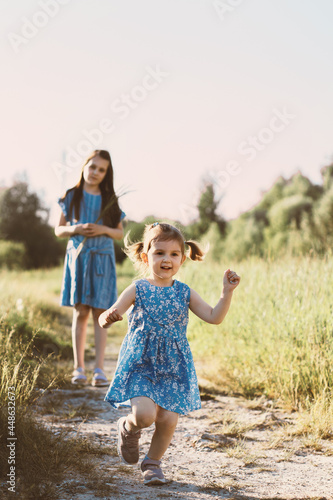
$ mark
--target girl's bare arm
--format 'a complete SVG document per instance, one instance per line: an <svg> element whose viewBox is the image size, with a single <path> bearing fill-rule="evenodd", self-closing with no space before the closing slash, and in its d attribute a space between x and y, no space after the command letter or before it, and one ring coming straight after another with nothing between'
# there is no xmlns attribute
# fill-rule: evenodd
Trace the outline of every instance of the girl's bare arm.
<svg viewBox="0 0 333 500"><path fill-rule="evenodd" d="M123 314L134 304L135 300L135 286L136 285L132 284L124 290L116 302L108 309L102 313L99 317L99 325L103 328L107 328L111 326L111 324L117 321L121 321L123 318Z"/></svg>
<svg viewBox="0 0 333 500"><path fill-rule="evenodd" d="M191 289L189 309L201 319L208 323L215 324L220 324L224 319L230 307L231 302L234 289L237 287L240 281L240 277L235 273L229 269L225 271L223 279L223 288L220 299L214 308L204 301L197 292Z"/></svg>
<svg viewBox="0 0 333 500"><path fill-rule="evenodd" d="M55 233L57 237L63 238L70 237L77 234L87 237L92 237L104 235L108 236L113 239L117 240L121 240L123 237L123 226L121 221L116 228L112 228L104 225L90 223L69 225L62 211L58 223L55 229Z"/></svg>
<svg viewBox="0 0 333 500"><path fill-rule="evenodd" d="M78 225L68 225L68 224L64 215L62 211L59 218L59 221L55 228L55 235L60 238L64 238L73 236L75 234L80 234L76 231L78 230Z"/></svg>
<svg viewBox="0 0 333 500"><path fill-rule="evenodd" d="M116 228L112 228L108 226L99 224L89 223L83 225L86 230L86 236L92 236L90 237L97 236L106 235L113 239L117 240L121 240L123 238L124 234L122 222L119 222L119 223Z"/></svg>

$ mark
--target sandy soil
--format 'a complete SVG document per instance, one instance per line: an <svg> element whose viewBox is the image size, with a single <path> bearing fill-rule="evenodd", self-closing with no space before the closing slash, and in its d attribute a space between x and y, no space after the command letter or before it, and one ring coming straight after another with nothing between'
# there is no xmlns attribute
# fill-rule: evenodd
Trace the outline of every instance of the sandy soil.
<svg viewBox="0 0 333 500"><path fill-rule="evenodd" d="M82 389L77 387L67 390L55 390L42 399L40 404L49 406L50 397L54 403L52 413L40 415L44 424L58 433L65 428L71 435L86 437L91 443L108 447L112 455L102 455L96 458L104 483L112 493L106 493L90 481L88 477L81 477L74 473L70 474L67 481L58 489L63 500L75 499L87 500L96 498L138 500L172 498L176 499L203 500L217 498L246 500L253 499L298 499L333 499L333 444L329 441L312 442L303 438L294 437L286 431L295 423L297 415L284 412L274 406L272 402L262 400L250 402L240 398L206 394L203 398L202 409L181 417L172 442L163 460L163 470L169 482L162 486L143 486L139 465L130 467L122 464L116 453L116 421L121 416L127 414L127 409L115 410L102 400L107 389L87 386ZM140 443L142 458L148 449L153 427L143 431ZM107 363L107 375L111 378L115 365L115 355Z"/></svg>

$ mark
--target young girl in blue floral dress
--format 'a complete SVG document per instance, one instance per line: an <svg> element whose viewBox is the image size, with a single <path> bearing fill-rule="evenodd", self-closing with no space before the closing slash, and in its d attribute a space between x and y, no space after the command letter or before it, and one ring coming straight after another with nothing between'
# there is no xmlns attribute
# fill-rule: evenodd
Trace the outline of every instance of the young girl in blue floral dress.
<svg viewBox="0 0 333 500"><path fill-rule="evenodd" d="M110 385L103 371L104 355L106 343L106 331L99 326L98 319L99 315L117 300L115 256L113 243L113 239L122 239L123 235L122 219L125 215L119 207L113 184L113 169L109 152L104 150L95 150L86 160L83 166L79 182L59 200L61 211L60 219L55 229L55 234L59 237L69 237L66 254L61 295L61 305L73 306L72 336L74 359L74 370L72 376L72 384L87 384L87 379L84 368L84 352L88 319L91 309L93 317L95 337L96 363L92 382L93 386L101 386Z"/></svg>
<svg viewBox="0 0 333 500"><path fill-rule="evenodd" d="M123 461L128 464L136 464L139 459L139 441L142 429L155 423L155 429L148 453L141 464L141 468L145 484L160 484L166 482L160 466L162 458L170 443L176 427L179 414L186 414L201 407L198 385L192 356L186 336L189 309L201 319L211 324L220 324L228 312L234 289L238 286L240 278L234 271L226 270L223 277L223 289L219 300L215 307L211 307L193 290L183 283L173 279L186 258L185 245L189 248L189 258L196 261L202 261L204 254L197 242L190 240L186 242L178 229L166 223L155 223L146 227L142 242L126 245L126 252L133 261L136 267L145 272L147 278L137 280L124 291L114 305L100 315L99 322L103 328L108 328L112 323L122 320L122 315L129 309L129 328L120 350L116 372L105 398L114 407L131 406L132 411L129 415L118 420L118 452Z"/></svg>

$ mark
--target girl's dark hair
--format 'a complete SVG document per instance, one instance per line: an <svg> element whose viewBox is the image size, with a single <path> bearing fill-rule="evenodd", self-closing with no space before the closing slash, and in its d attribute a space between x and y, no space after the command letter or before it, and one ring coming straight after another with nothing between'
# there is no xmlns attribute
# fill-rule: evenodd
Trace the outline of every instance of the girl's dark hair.
<svg viewBox="0 0 333 500"><path fill-rule="evenodd" d="M126 235L124 240L125 248L125 252L133 262L135 267L143 273L147 270L147 266L143 261L141 257L141 253L148 253L152 243L158 241L165 241L176 240L180 245L181 251L183 255L186 255L185 248L186 244L189 248L188 257L194 261L202 261L204 257L205 253L197 242L192 240L185 240L183 235L179 229L167 223L157 223L146 225L143 235L143 240L132 244L129 240L128 235Z"/></svg>
<svg viewBox="0 0 333 500"><path fill-rule="evenodd" d="M76 220L79 220L80 214L80 206L83 195L83 187L84 183L83 170L90 160L97 156L108 161L109 163L105 176L99 187L101 191L101 196L102 200L101 209L103 224L113 228L117 227L120 221L121 213L117 197L114 190L113 179L113 170L111 157L108 151L104 150L95 150L87 158L82 167L81 176L79 181L73 188L68 189L62 199L63 201L68 193L74 190L74 194L70 204L69 214L72 214L74 209L74 216Z"/></svg>

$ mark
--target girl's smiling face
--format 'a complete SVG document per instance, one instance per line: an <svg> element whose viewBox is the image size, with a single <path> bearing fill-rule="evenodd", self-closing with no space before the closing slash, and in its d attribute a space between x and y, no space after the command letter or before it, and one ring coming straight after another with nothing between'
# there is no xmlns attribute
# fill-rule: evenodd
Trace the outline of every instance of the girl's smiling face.
<svg viewBox="0 0 333 500"><path fill-rule="evenodd" d="M84 183L84 187L85 187L91 190L99 191L99 185L103 180L107 172L109 165L108 160L104 159L97 155L89 161L84 167L83 173Z"/></svg>
<svg viewBox="0 0 333 500"><path fill-rule="evenodd" d="M173 276L176 275L179 269L187 257L182 252L179 242L175 240L159 241L152 241L150 248L147 253L142 253L142 260L148 265L150 273L149 277L154 282L153 284L160 286L171 286L173 282Z"/></svg>

